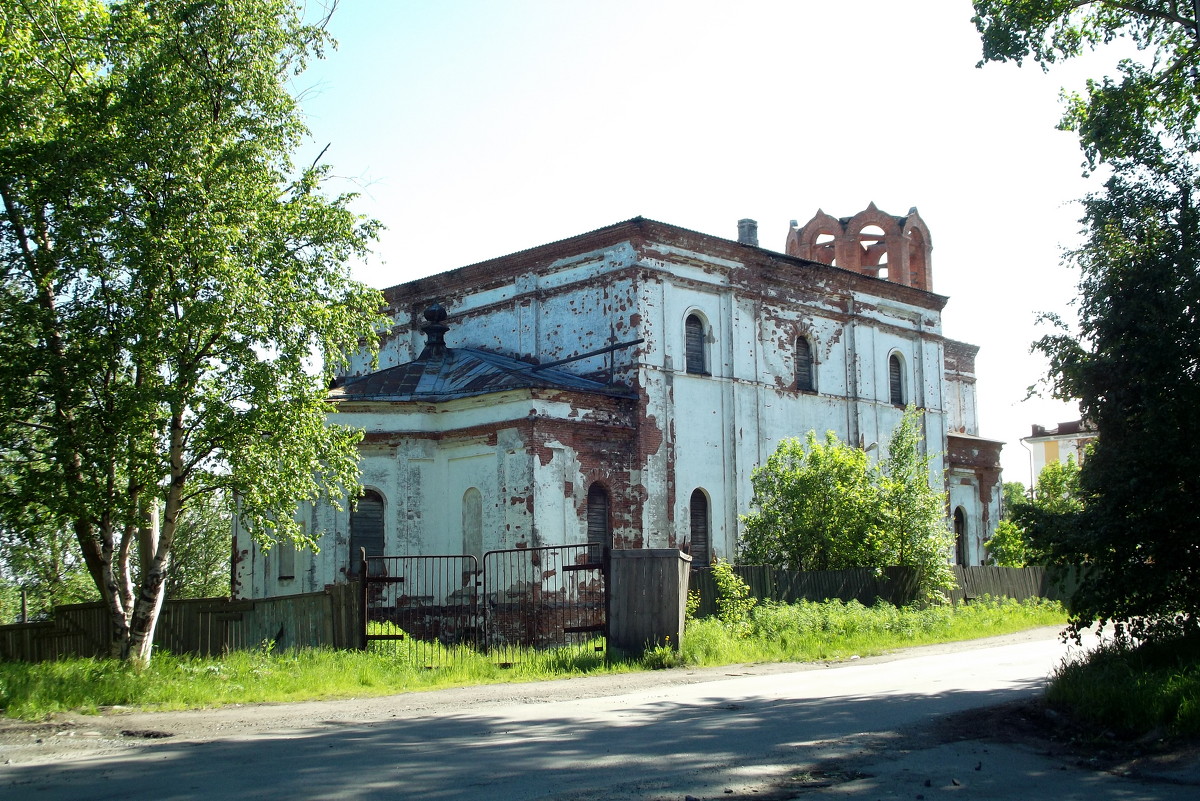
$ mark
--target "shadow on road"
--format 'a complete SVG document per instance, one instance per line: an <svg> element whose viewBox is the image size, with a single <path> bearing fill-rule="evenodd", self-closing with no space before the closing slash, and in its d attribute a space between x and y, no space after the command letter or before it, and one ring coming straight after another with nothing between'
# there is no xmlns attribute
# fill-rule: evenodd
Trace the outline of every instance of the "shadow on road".
<svg viewBox="0 0 1200 801"><path fill-rule="evenodd" d="M615 798L619 792L649 791L713 772L802 763L831 741L855 742L855 736L877 740L939 715L1028 697L1041 681L1000 691L794 699L748 697L736 700L702 694L685 703L654 699L652 692L630 704L621 697L523 706L515 710L472 712L469 708L377 723L349 725L330 721L314 727L261 733L204 743L154 741L127 755L47 764L0 767L8 797L48 799L159 799L241 798L340 799L404 797L426 799L525 799L557 796Z"/></svg>

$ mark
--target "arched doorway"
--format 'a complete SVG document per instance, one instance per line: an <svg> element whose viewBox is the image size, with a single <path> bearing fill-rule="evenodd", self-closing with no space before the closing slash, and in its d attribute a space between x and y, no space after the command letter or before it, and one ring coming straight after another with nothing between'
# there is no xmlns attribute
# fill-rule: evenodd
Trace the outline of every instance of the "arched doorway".
<svg viewBox="0 0 1200 801"><path fill-rule="evenodd" d="M350 515L350 532L348 576L355 577L359 575L361 564L361 550L365 549L368 556L383 556L385 544L384 523L384 499L377 491L368 489L355 503Z"/></svg>
<svg viewBox="0 0 1200 801"><path fill-rule="evenodd" d="M589 547L589 560L595 564L606 560L608 553L613 547L613 537L610 513L610 501L607 489L597 483L591 485L588 492L587 505L587 539Z"/></svg>
<svg viewBox="0 0 1200 801"><path fill-rule="evenodd" d="M968 564L967 524L964 509L960 506L955 509L953 517L953 521L955 537L956 559L956 563L964 566Z"/></svg>

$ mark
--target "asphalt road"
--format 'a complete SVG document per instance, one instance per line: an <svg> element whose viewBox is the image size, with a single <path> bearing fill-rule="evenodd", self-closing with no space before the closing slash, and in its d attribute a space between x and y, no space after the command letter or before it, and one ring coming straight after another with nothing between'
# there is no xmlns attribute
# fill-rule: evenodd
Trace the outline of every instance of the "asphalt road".
<svg viewBox="0 0 1200 801"><path fill-rule="evenodd" d="M940 737L929 727L943 716L1033 696L1067 650L1051 629L1032 634L820 666L758 666L477 688L355 701L239 708L196 713L146 714L115 718L128 734L119 744L106 738L114 720L61 721L39 741L70 734L78 748L8 747L9 764L0 764L0 798L63 801L118 799L461 799L507 801L522 799L781 799L819 797L878 799L1084 799L1090 801L1200 798L1200 788L1187 773L1145 781L1082 768L1019 744Z"/></svg>

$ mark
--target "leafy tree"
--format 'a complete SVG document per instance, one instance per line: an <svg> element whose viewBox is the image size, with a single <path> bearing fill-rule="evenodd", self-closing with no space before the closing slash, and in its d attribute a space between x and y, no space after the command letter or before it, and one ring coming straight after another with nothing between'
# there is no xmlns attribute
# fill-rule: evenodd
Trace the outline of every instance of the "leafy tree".
<svg viewBox="0 0 1200 801"><path fill-rule="evenodd" d="M931 487L930 457L921 450L920 414L910 407L890 439L887 459L873 465L865 451L844 444L830 431L822 444L811 431L803 445L795 438L782 441L765 465L752 472L755 511L743 517L742 561L776 565L790 570L814 570L905 565L919 568L921 598L932 601L954 586L948 559L953 536L946 524L944 493Z"/></svg>
<svg viewBox="0 0 1200 801"><path fill-rule="evenodd" d="M1130 42L1139 56L1122 58L1116 66L1117 76L1088 81L1084 92L1065 94L1066 108L1060 127L1078 132L1088 164L1135 162L1163 170L1178 162L1178 152L1196 152L1200 144L1194 124L1200 111L1195 82L1200 59L1195 3L1174 0L974 0L974 22L981 35L984 55L980 65L992 61L1021 63L1029 57L1043 68L1118 40Z"/></svg>
<svg viewBox="0 0 1200 801"><path fill-rule="evenodd" d="M166 578L166 595L167 599L186 598L203 598L225 596L230 594L233 512L224 493L215 492L197 496L181 511L173 556Z"/></svg>
<svg viewBox="0 0 1200 801"><path fill-rule="evenodd" d="M1005 567L1025 567L1028 563L1027 545L1024 532L1012 519L1013 510L1028 502L1024 485L1019 482L1003 482L1002 487L1002 504L1001 517L992 535L986 542L989 564Z"/></svg>
<svg viewBox="0 0 1200 801"><path fill-rule="evenodd" d="M1028 499L1026 488L1021 482L1014 481L1012 482L1003 482L1002 487L1002 504L1001 519L1004 520L1010 519L1012 510Z"/></svg>
<svg viewBox="0 0 1200 801"><path fill-rule="evenodd" d="M348 278L346 259L364 253L378 226L351 213L348 197L328 197L320 190L324 167L294 168L290 156L306 132L286 82L327 42L322 27L304 24L293 0L0 0L0 335L0 470L10 491L0 496L2 527L15 531L28 504L41 503L49 530L69 532L112 617L111 653L138 661L148 660L155 624L188 507L216 491L237 495L245 525L263 539L307 540L289 514L299 501L341 496L357 487L356 431L325 425L324 386L329 376L360 343L373 344L381 296Z"/></svg>
<svg viewBox="0 0 1200 801"><path fill-rule="evenodd" d="M717 618L736 636L749 636L751 629L751 614L754 607L758 602L758 598L752 597L749 585L734 570L733 566L725 560L719 559L713 563L712 573L716 589Z"/></svg>
<svg viewBox="0 0 1200 801"><path fill-rule="evenodd" d="M50 614L54 606L97 600L96 589L79 554L72 531L51 527L32 522L20 532L0 528L0 579L11 588L11 596L0 616L0 623L16 623L20 612L20 595L23 589L26 593L27 613L30 618L44 618Z"/></svg>
<svg viewBox="0 0 1200 801"><path fill-rule="evenodd" d="M31 499L0 521L0 582L8 588L0 615L0 623L17 622L21 611L21 591L25 590L28 616L32 618L42 618L48 615L54 606L96 600L98 596L77 548L70 528L55 525L45 506L36 499ZM9 475L0 472L0 496L9 497L15 490Z"/></svg>
<svg viewBox="0 0 1200 801"><path fill-rule="evenodd" d="M948 526L946 517L947 501L942 473L930 471L933 456L922 449L921 414L910 406L889 439L887 456L881 465L879 481L883 532L880 542L888 564L911 566L918 570L920 599L929 602L944 600L944 594L956 586L948 558L954 544L954 534ZM931 480L938 482L938 489L933 488Z"/></svg>
<svg viewBox="0 0 1200 801"><path fill-rule="evenodd" d="M1076 397L1100 433L1078 477L1084 507L1075 523L1042 540L1051 562L1085 565L1082 581L1070 604L1075 630L1113 620L1139 638L1196 629L1200 600L1200 553L1195 534L1199 518L1195 499L1200 488L1200 417L1196 413L1200 397L1200 213L1193 201L1194 178L1177 171L1176 176L1115 175L1102 192L1085 201L1090 237L1074 256L1081 269L1080 340L1063 332L1043 338L1037 345L1050 359L1054 389L1060 397Z"/></svg>
<svg viewBox="0 0 1200 801"><path fill-rule="evenodd" d="M1015 494L1006 509L1005 516L998 525L995 533L988 543L988 551L994 564L1007 567L1023 567L1029 564L1044 564L1048 557L1049 544L1059 536L1059 532L1074 527L1083 508L1079 483L1081 469L1071 456L1065 461L1048 463L1039 474L1032 499Z"/></svg>
<svg viewBox="0 0 1200 801"><path fill-rule="evenodd" d="M1018 568L1027 566L1032 560L1025 531L1011 519L1001 519L997 524L993 534L986 543L990 564L997 566Z"/></svg>
<svg viewBox="0 0 1200 801"><path fill-rule="evenodd" d="M1200 551L1196 537L1200 450L1193 446L1200 431L1200 323L1200 216L1194 200L1200 144L1196 123L1200 106L1196 76L1200 53L1195 5L1164 0L1129 2L1062 2L1058 0L978 0L976 23L983 35L985 60L1018 60L1030 55L1044 66L1115 38L1129 38L1143 53L1118 64L1119 77L1090 82L1086 95L1070 97L1064 123L1078 132L1090 167L1104 162L1112 171L1103 189L1083 200L1085 241L1070 257L1080 269L1079 324L1074 334L1058 320L1059 330L1035 344L1050 359L1050 390L1062 399L1078 399L1083 413L1095 423L1100 435L1078 478L1083 506L1067 524L1040 540L1050 562L1084 567L1080 585L1070 603L1073 630L1111 622L1139 638L1197 632L1200 607Z"/></svg>
<svg viewBox="0 0 1200 801"><path fill-rule="evenodd" d="M794 437L781 441L764 466L755 469L752 474L754 512L743 517L742 562L776 565L791 570L821 570L883 565L877 563L878 550L874 545L881 535L879 487L867 453L841 442L831 430L822 444L810 430L804 443Z"/></svg>

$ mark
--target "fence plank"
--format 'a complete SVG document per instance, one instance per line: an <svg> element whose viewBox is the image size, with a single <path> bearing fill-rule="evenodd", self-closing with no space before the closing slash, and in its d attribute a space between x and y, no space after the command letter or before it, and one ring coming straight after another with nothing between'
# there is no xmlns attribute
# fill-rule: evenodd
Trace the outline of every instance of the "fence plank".
<svg viewBox="0 0 1200 801"><path fill-rule="evenodd" d="M888 568L881 574L866 568L823 571L806 571L768 570L761 566L735 566L734 571L748 583L751 597L788 603L837 599L846 602L853 600L869 605L880 599L898 605L910 603L916 596L917 574L910 568ZM953 565L952 570L958 586L948 594L952 602L968 601L986 595L1022 600L1035 597L1067 600L1074 585L1074 573L1053 572L1041 567L1013 568ZM709 568L691 570L689 591L699 593L698 618L716 615L716 586Z"/></svg>
<svg viewBox="0 0 1200 801"><path fill-rule="evenodd" d="M357 585L336 585L321 592L248 601L217 598L166 600L155 633L155 647L173 653L212 657L234 650L258 648L269 642L275 648L333 647L340 648L355 647L358 627ZM37 662L73 657L106 656L110 622L108 610L102 602L55 607L51 619L41 622L0 626L0 660Z"/></svg>

